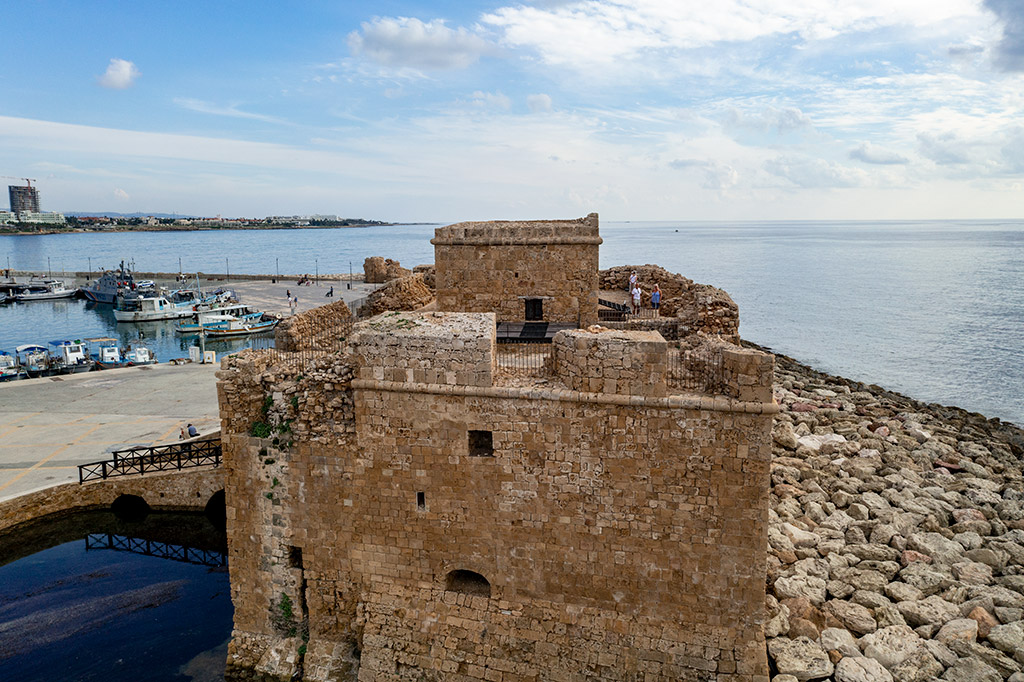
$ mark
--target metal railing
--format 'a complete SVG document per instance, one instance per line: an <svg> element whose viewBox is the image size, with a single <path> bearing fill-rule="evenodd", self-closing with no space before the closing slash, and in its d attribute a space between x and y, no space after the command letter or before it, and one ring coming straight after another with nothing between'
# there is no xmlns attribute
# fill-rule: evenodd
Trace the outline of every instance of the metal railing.
<svg viewBox="0 0 1024 682"><path fill-rule="evenodd" d="M112 460L79 465L79 476L80 484L88 481L103 480L114 477L130 475L142 475L148 473L206 466L219 466L221 462L221 444L219 440L200 440L157 446L143 447L114 451Z"/></svg>
<svg viewBox="0 0 1024 682"><path fill-rule="evenodd" d="M495 370L501 374L510 374L518 376L546 376L552 374L552 343L528 343L503 342L495 345Z"/></svg>
<svg viewBox="0 0 1024 682"><path fill-rule="evenodd" d="M106 533L87 535L85 539L87 551L94 550L108 550L119 551L167 559L192 564L214 567L221 567L227 565L227 559L224 553L215 551L127 536Z"/></svg>

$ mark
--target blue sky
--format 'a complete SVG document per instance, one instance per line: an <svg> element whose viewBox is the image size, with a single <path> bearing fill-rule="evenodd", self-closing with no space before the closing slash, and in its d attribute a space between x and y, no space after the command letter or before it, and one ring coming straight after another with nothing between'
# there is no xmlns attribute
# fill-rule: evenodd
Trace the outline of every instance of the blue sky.
<svg viewBox="0 0 1024 682"><path fill-rule="evenodd" d="M232 216L326 213L399 221L579 216L595 210L608 220L1021 218L1024 193L1024 3L1018 0L614 0L491 2L92 2L32 0L7 13L0 62L0 175L36 177L46 211L145 211Z"/></svg>

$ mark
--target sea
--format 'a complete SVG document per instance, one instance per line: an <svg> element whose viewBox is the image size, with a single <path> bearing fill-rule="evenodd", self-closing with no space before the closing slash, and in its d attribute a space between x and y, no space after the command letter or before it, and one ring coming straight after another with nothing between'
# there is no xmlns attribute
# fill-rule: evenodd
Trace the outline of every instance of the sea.
<svg viewBox="0 0 1024 682"><path fill-rule="evenodd" d="M1024 425L1024 221L977 221L603 222L600 266L654 264L726 290L739 305L742 337L829 373L883 386L923 401L955 406ZM400 260L405 267L433 262L433 225L398 225L369 228L92 233L0 236L0 266L52 275L115 267L122 259L140 271L234 274L344 274L361 271L364 257L383 256ZM139 330L115 321L109 308L77 300L0 306L0 350L12 351L17 345L69 338L111 335L130 343ZM187 356L191 342L177 338L169 324L146 329L161 360Z"/></svg>

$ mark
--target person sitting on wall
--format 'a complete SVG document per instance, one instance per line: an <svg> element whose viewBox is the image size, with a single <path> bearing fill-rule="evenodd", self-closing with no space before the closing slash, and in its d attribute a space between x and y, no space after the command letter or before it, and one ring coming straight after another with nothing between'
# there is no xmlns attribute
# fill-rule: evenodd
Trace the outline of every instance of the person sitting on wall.
<svg viewBox="0 0 1024 682"><path fill-rule="evenodd" d="M325 297L333 297L333 286L331 286L329 290L325 295Z"/></svg>
<svg viewBox="0 0 1024 682"><path fill-rule="evenodd" d="M187 426L187 433L189 438L194 438L200 435L196 428L193 424L189 423Z"/></svg>
<svg viewBox="0 0 1024 682"><path fill-rule="evenodd" d="M661 294L660 289L658 284L655 284L650 297L652 308L656 317L660 314L658 312L660 308Z"/></svg>

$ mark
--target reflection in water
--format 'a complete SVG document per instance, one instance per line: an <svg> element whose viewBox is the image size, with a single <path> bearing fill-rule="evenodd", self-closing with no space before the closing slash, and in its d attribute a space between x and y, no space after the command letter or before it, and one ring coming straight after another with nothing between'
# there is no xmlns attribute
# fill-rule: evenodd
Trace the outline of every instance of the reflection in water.
<svg viewBox="0 0 1024 682"><path fill-rule="evenodd" d="M230 634L232 613L228 576L222 561L226 550L226 536L202 514L153 513L137 523L120 520L109 512L88 512L53 521L30 523L0 538L0 679L23 680L223 680L226 641ZM97 546L131 551L94 551ZM196 564L179 560L183 558L202 560ZM54 647L59 647L61 656L53 656Z"/></svg>

